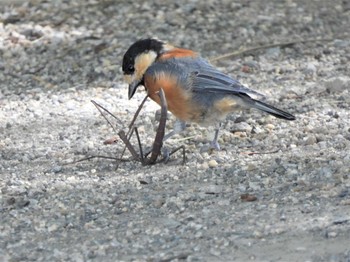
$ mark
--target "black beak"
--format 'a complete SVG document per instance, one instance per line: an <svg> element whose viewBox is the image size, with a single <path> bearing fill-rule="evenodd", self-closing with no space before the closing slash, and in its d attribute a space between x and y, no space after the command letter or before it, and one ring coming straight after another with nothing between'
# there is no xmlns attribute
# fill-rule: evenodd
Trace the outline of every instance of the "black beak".
<svg viewBox="0 0 350 262"><path fill-rule="evenodd" d="M131 99L135 93L137 89L137 88L141 83L141 81L136 80L134 81L129 85L128 94L128 98Z"/></svg>

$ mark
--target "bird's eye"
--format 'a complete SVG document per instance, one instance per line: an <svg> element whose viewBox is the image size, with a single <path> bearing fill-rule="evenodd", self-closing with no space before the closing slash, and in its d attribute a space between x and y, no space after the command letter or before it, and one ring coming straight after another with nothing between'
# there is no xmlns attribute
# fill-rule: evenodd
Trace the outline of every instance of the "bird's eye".
<svg viewBox="0 0 350 262"><path fill-rule="evenodd" d="M129 73L133 73L135 70L135 69L133 65L129 65L128 70Z"/></svg>

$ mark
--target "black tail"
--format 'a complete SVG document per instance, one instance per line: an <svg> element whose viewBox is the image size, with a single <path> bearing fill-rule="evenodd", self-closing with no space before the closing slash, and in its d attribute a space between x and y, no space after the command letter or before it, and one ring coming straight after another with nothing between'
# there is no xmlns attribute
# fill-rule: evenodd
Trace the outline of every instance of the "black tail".
<svg viewBox="0 0 350 262"><path fill-rule="evenodd" d="M297 119L292 115L286 112L272 106L257 100L253 99L250 100L252 100L251 103L253 106L255 108L270 114L278 118L284 119L287 120L293 120Z"/></svg>

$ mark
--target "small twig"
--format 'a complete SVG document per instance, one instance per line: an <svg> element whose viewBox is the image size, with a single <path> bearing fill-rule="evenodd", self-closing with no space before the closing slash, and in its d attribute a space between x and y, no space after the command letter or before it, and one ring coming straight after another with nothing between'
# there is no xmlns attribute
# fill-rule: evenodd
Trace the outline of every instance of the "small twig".
<svg viewBox="0 0 350 262"><path fill-rule="evenodd" d="M156 163L158 157L161 153L165 131L166 122L167 116L167 104L164 92L161 88L158 93L160 98L161 110L161 115L160 119L155 138L153 144L150 158L144 157L143 154L142 147L138 131L136 127L131 128L129 137L128 138L124 131L121 131L118 133L121 139L125 144L128 149L134 158L135 159L140 161L144 165L151 165ZM133 132L134 130L137 138L140 154L137 153L135 149L130 142L130 138ZM142 107L147 97L146 97L141 104L132 121L134 122ZM177 151L182 148L183 150L183 158L185 162L185 155L184 147L179 147L172 151L169 156ZM132 123L131 125L128 126L132 127Z"/></svg>
<svg viewBox="0 0 350 262"><path fill-rule="evenodd" d="M92 156L81 159L72 163L77 163L81 161L85 161L94 158L100 158L111 159L115 160L120 161L117 165L117 169L119 167L119 163L123 161L128 161L123 158L126 148L129 150L134 160L140 161L144 165L151 165L156 163L158 157L161 153L165 131L167 116L167 103L164 92L161 88L158 94L160 98L161 106L161 115L155 138L153 144L150 158L144 157L140 137L137 129L134 124L142 108L148 97L148 94L142 102L134 115L129 127L127 134L121 129L118 133L119 138L123 141L125 146L120 157L120 158L109 157L103 156ZM91 101L115 132L116 130L113 125L107 118L103 111L108 113L120 122L120 120L105 108L96 102L92 100ZM129 140L134 132L136 133L140 153L137 152ZM183 153L183 162L185 162L185 151L184 146L181 146L172 151L168 156L172 155L179 150L182 149ZM163 161L167 161L168 158L164 158Z"/></svg>
<svg viewBox="0 0 350 262"><path fill-rule="evenodd" d="M102 109L118 121L121 125L123 124L122 121L108 110L101 105L96 102L93 100L90 101L95 105L95 106L101 114L112 128L115 132L117 132L113 125L107 118L103 113L101 109Z"/></svg>
<svg viewBox="0 0 350 262"><path fill-rule="evenodd" d="M96 156L92 156L86 157L81 159L66 163L65 163L61 165L66 165L75 164L81 162L90 160L96 158L100 158L113 160L124 161L122 162L131 161L128 159L119 159L114 157L99 155L94 155Z"/></svg>
<svg viewBox="0 0 350 262"><path fill-rule="evenodd" d="M276 153L281 149L275 149L277 150L262 152L240 152L240 154L252 155L261 154L271 154Z"/></svg>
<svg viewBox="0 0 350 262"><path fill-rule="evenodd" d="M128 138L123 130L122 130L118 132L118 134L121 139L124 143L126 147L130 152L135 160L140 160L140 157L134 148L131 144Z"/></svg>
<svg viewBox="0 0 350 262"><path fill-rule="evenodd" d="M310 39L304 40L290 41L278 43L268 44L260 46L245 49L232 52L215 57L209 60L212 62L216 61L230 57L233 57L261 50L276 47L285 47L297 44L300 44L314 42L323 42L332 41L335 39L333 38L327 38L323 39Z"/></svg>
<svg viewBox="0 0 350 262"><path fill-rule="evenodd" d="M183 252L185 253L181 253L177 255L169 256L171 257L161 259L160 262L170 262L176 260L184 260L188 258L188 256L192 255L191 254L190 252Z"/></svg>
<svg viewBox="0 0 350 262"><path fill-rule="evenodd" d="M128 133L129 135L130 131L132 128L143 106L149 96L147 94L141 103L139 107L135 113L133 118L130 124L129 125L129 129Z"/></svg>
<svg viewBox="0 0 350 262"><path fill-rule="evenodd" d="M138 130L136 127L134 128L138 143L140 154L142 164L144 161L143 151L141 142L140 137L138 131Z"/></svg>
<svg viewBox="0 0 350 262"><path fill-rule="evenodd" d="M179 142L180 142L192 139L196 137L194 134L193 136L189 136L181 138L176 138L172 140Z"/></svg>
<svg viewBox="0 0 350 262"><path fill-rule="evenodd" d="M127 137L129 141L132 135L133 131L133 129L132 128L144 104L149 96L148 97L148 93L143 100L135 113L133 118L131 122L128 127L129 127L129 129L127 133ZM125 145L120 156L120 158L121 160L126 150L126 145ZM119 162L116 167L117 170L119 167ZM143 156L142 157L143 159Z"/></svg>
<svg viewBox="0 0 350 262"><path fill-rule="evenodd" d="M183 159L182 164L185 164L186 160L186 156L185 147L186 146L182 145L178 147L172 150L173 151L169 153L169 157L178 151L182 149L182 155ZM167 158L165 161L166 164L167 160Z"/></svg>

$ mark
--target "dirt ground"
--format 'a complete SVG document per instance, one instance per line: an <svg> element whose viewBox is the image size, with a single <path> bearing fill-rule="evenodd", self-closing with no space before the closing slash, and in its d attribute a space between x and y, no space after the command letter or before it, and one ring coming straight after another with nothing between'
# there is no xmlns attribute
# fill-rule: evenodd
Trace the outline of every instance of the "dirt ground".
<svg viewBox="0 0 350 262"><path fill-rule="evenodd" d="M350 33L350 1L215 1L136 1L89 0L83 1L42 1L36 0L14 5L0 4L0 261L337 261L350 261ZM220 140L221 150L212 152L205 151L214 129L193 125L166 143L167 149L185 145L186 161L183 166L181 153L173 154L169 162L146 167L132 160L117 164L114 160L98 158L75 163L71 162L90 156L119 157L124 144L103 145L104 140L115 136L118 130L126 129L145 94L141 87L132 100L127 100L127 85L123 82L121 68L122 55L137 38L154 36L176 45L197 50L221 70L248 86L266 95L266 101L295 115L296 121L282 121L253 110L229 116L221 132ZM157 125L155 114L160 107L148 100L136 123L145 147L151 145ZM90 101L95 100L119 118L109 118L115 130L105 120ZM262 48L224 58L215 59L224 54L254 47ZM171 130L175 119L170 115L166 130ZM123 156L130 160L130 153Z"/></svg>

